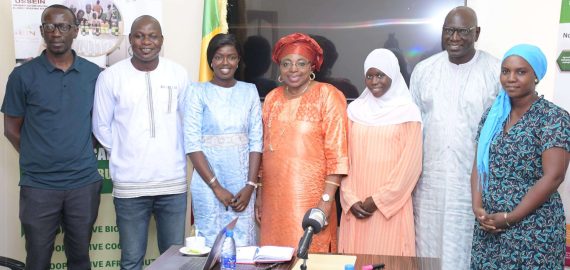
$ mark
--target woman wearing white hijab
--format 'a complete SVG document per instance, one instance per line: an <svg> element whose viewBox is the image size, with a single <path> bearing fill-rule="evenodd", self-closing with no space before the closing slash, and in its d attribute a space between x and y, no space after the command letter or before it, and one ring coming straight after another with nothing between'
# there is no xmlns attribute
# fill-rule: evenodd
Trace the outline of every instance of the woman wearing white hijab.
<svg viewBox="0 0 570 270"><path fill-rule="evenodd" d="M414 103L400 71L397 59L393 53L386 49L376 49L369 54L364 63L365 83L366 87L361 96L348 106L349 130L348 135L350 166L349 174L341 183L341 200L343 211L341 220L338 250L342 253L415 256L415 237L412 198L411 194L421 172L422 158L422 128L420 111Z"/></svg>

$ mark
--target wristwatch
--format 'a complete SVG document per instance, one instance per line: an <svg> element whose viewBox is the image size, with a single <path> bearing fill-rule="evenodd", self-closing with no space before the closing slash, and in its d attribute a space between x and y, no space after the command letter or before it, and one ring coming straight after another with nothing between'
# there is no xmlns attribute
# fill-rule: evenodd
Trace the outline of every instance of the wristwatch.
<svg viewBox="0 0 570 270"><path fill-rule="evenodd" d="M330 197L329 195L325 193L325 194L322 195L322 199L324 202L328 202L330 201Z"/></svg>

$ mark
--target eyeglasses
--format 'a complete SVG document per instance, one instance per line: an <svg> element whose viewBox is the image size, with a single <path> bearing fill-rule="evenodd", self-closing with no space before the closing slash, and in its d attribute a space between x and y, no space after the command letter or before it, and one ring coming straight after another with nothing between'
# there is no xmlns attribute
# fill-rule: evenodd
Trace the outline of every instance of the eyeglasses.
<svg viewBox="0 0 570 270"><path fill-rule="evenodd" d="M467 37L471 32L473 30L477 27L475 26L468 28L461 28L447 27L443 27L443 33L446 35L451 36L456 32L462 37Z"/></svg>
<svg viewBox="0 0 570 270"><path fill-rule="evenodd" d="M298 68L299 69L306 69L310 67L310 63L312 62L300 61L293 63L288 61L284 61L279 64L282 69L288 70L292 68L294 66Z"/></svg>
<svg viewBox="0 0 570 270"><path fill-rule="evenodd" d="M68 32L74 25L66 24L53 24L45 23L41 25L43 30L46 32L50 33L55 31L56 28L62 33Z"/></svg>

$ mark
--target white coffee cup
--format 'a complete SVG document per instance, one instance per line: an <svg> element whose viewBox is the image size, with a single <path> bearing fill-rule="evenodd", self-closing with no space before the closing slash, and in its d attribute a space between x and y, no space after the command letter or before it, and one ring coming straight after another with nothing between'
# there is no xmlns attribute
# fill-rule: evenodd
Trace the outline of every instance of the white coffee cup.
<svg viewBox="0 0 570 270"><path fill-rule="evenodd" d="M189 237L185 238L185 247L186 247L192 250L199 251L204 250L205 246L205 237L197 236L192 236L194 237Z"/></svg>

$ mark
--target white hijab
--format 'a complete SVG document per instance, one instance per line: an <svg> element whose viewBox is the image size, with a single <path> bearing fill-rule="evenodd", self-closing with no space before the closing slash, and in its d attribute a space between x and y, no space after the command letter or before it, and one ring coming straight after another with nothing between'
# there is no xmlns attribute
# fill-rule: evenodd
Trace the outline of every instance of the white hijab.
<svg viewBox="0 0 570 270"><path fill-rule="evenodd" d="M357 123L368 126L380 126L398 124L408 122L421 122L421 114L419 109L413 101L410 93L401 74L397 58L390 50L384 49L374 49L367 57L364 63L364 75L371 68L377 68L393 80L387 92L379 98L374 97L374 96L367 87L358 98L349 104L347 111L349 119Z"/></svg>

